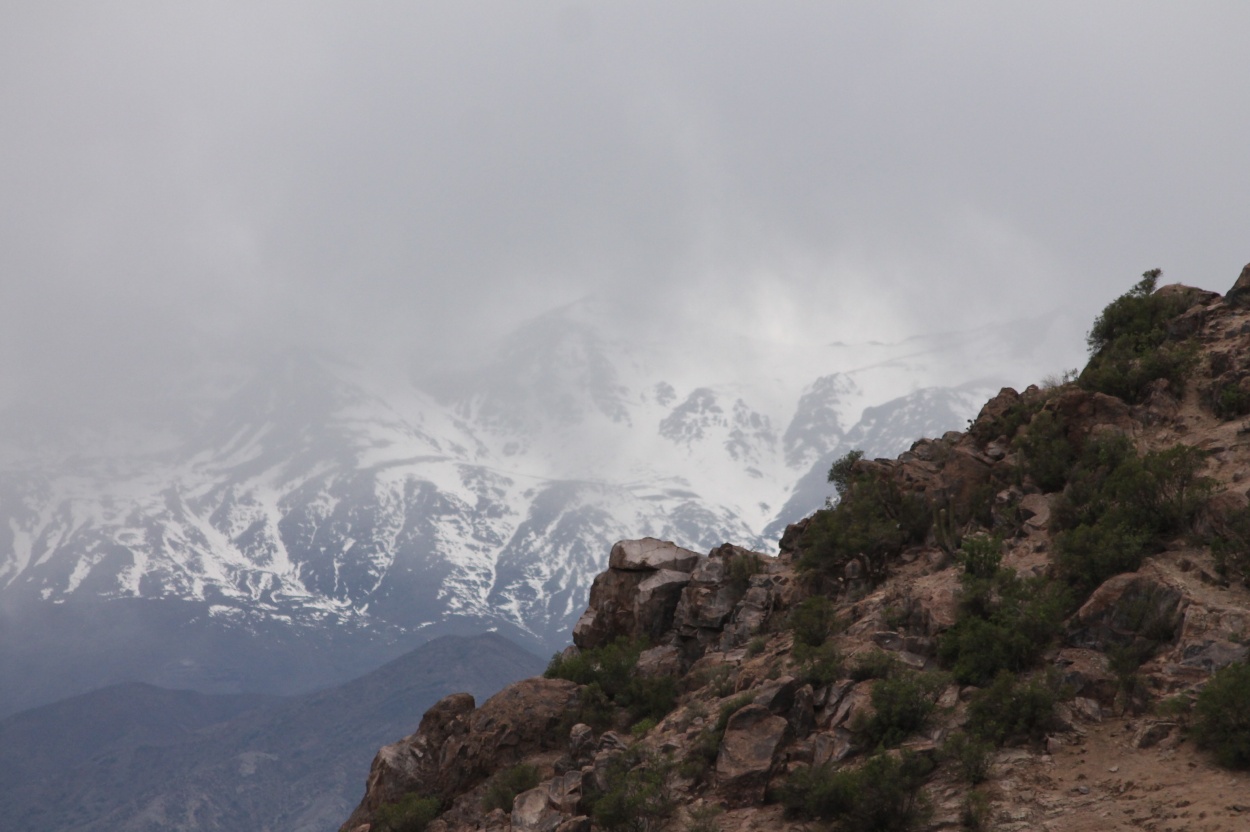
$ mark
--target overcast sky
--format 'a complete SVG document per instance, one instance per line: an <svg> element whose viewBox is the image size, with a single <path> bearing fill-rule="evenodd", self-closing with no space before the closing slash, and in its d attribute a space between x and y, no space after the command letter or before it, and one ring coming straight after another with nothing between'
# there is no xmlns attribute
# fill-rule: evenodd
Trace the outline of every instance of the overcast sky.
<svg viewBox="0 0 1250 832"><path fill-rule="evenodd" d="M1250 257L1250 90L1246 62L1250 3L784 3L684 2L214 3L3 3L0 11L0 363L5 395L90 407L167 388L203 352L239 355L295 344L338 352L414 354L437 366L526 317L589 294L621 299L626 317L665 307L796 342L891 338L1066 307L1086 321L1145 270L1224 292Z"/></svg>

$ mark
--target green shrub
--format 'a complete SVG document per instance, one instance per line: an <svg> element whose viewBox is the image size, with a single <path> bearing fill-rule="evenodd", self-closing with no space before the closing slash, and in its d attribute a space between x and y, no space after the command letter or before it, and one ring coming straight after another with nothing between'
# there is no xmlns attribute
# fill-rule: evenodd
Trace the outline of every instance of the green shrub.
<svg viewBox="0 0 1250 832"><path fill-rule="evenodd" d="M1212 387L1204 392L1203 401L1211 410L1216 417L1226 421L1250 414L1250 394L1238 382L1230 382Z"/></svg>
<svg viewBox="0 0 1250 832"><path fill-rule="evenodd" d="M977 693L969 703L966 730L974 737L999 745L1028 741L1040 741L1053 729L1055 722L1055 705L1057 696L1053 686L1044 681L1036 680L1021 684L1014 675L1002 670L989 687Z"/></svg>
<svg viewBox="0 0 1250 832"><path fill-rule="evenodd" d="M1230 768L1241 769L1250 768L1250 663L1233 663L1215 672L1199 694L1193 709L1193 735L1200 746L1211 751L1220 765Z"/></svg>
<svg viewBox="0 0 1250 832"><path fill-rule="evenodd" d="M423 832L431 821L440 813L441 805L437 798L425 797L417 793L409 793L397 802L380 806L374 814L374 828L380 832Z"/></svg>
<svg viewBox="0 0 1250 832"><path fill-rule="evenodd" d="M762 572L764 568L764 563L761 557L751 552L736 552L726 560L726 575L727 583L736 594L740 595L745 593L749 586L751 577Z"/></svg>
<svg viewBox="0 0 1250 832"><path fill-rule="evenodd" d="M1055 539L1057 562L1070 583L1087 593L1113 575L1136 570L1146 555L1159 550L1168 537L1186 531L1211 494L1212 482L1199 475L1206 453L1184 444L1139 456L1126 436L1090 440L1070 473L1068 486L1052 512L1052 525L1058 532Z"/></svg>
<svg viewBox="0 0 1250 832"><path fill-rule="evenodd" d="M1222 512L1217 516L1212 518L1214 529L1208 540L1213 557L1216 571L1222 577L1229 580L1239 579L1245 581L1250 575L1250 506Z"/></svg>
<svg viewBox="0 0 1250 832"><path fill-rule="evenodd" d="M677 807L668 782L675 765L670 759L632 749L610 762L607 781L611 784L606 791L589 795L587 799L591 816L598 827L615 832L650 832L660 827Z"/></svg>
<svg viewBox="0 0 1250 832"><path fill-rule="evenodd" d="M1002 558L1002 542L1001 538L983 535L965 538L958 554L959 559L967 575L974 579L991 579L997 574Z"/></svg>
<svg viewBox="0 0 1250 832"><path fill-rule="evenodd" d="M870 679L883 679L888 678L898 672L902 666L898 659L890 653L877 649L872 649L859 654L855 657L855 661L849 674L854 681L862 681Z"/></svg>
<svg viewBox="0 0 1250 832"><path fill-rule="evenodd" d="M691 808L688 813L689 821L686 827L686 832L719 832L719 825L716 820L723 812L722 808L714 804L710 804Z"/></svg>
<svg viewBox="0 0 1250 832"><path fill-rule="evenodd" d="M633 725L630 729L631 736L636 740L642 738L658 724L656 719L648 717L640 720Z"/></svg>
<svg viewBox="0 0 1250 832"><path fill-rule="evenodd" d="M961 820L963 827L971 832L986 832L990 829L991 813L989 796L984 791L972 790L967 793L962 809Z"/></svg>
<svg viewBox="0 0 1250 832"><path fill-rule="evenodd" d="M1024 432L1018 435L1014 443L1020 455L1022 473L1028 475L1044 492L1053 492L1062 489L1068 478L1069 472L1076 460L1077 450L1067 436L1066 426L1058 415L1048 410L1042 410L1035 414Z"/></svg>
<svg viewBox="0 0 1250 832"><path fill-rule="evenodd" d="M818 595L806 598L791 611L788 622L793 631L795 644L816 647L823 645L828 637L836 631L838 623L835 605L826 597Z"/></svg>
<svg viewBox="0 0 1250 832"><path fill-rule="evenodd" d="M1172 390L1178 395L1183 392L1187 376L1196 361L1197 350L1188 345L1168 343L1168 324L1187 308L1185 299L1177 296L1163 297L1153 293L1161 272L1156 269L1144 273L1141 280L1132 289L1109 304L1097 318L1087 338L1091 358L1078 380L1082 388L1116 396L1132 404L1142 400L1151 382L1160 378L1167 379Z"/></svg>
<svg viewBox="0 0 1250 832"><path fill-rule="evenodd" d="M811 684L815 689L836 681L841 676L842 662L840 653L832 642L827 642L817 647L813 647L797 642L791 654L798 664L796 675L802 683Z"/></svg>
<svg viewBox="0 0 1250 832"><path fill-rule="evenodd" d="M678 773L683 777L699 781L703 780L718 757L720 745L723 738L723 729L718 730L712 727L705 727L695 736L694 740L690 745L687 754L678 767Z"/></svg>
<svg viewBox="0 0 1250 832"><path fill-rule="evenodd" d="M990 761L990 753L993 748L991 743L963 732L957 732L948 737L942 747L942 757L953 762L961 779L972 785L976 785L988 779Z"/></svg>
<svg viewBox="0 0 1250 832"><path fill-rule="evenodd" d="M886 752L878 752L856 768L835 769L829 765L799 768L792 773L780 790L779 798L790 816L816 820L833 821L840 832L903 832L917 827L929 817L930 807L921 785L932 769L925 758L905 752L899 756Z"/></svg>
<svg viewBox="0 0 1250 832"><path fill-rule="evenodd" d="M1109 578L1122 573L1136 571L1149 551L1149 534L1124 522L1108 520L1089 525L1082 525L1062 533L1055 541L1057 563L1070 582L1085 592L1091 591Z"/></svg>
<svg viewBox="0 0 1250 832"><path fill-rule="evenodd" d="M637 675L633 669L646 642L621 638L609 644L566 657L558 654L553 657L544 674L548 678L562 678L587 687L581 692L579 704L581 720L597 728L605 727L613 720L613 707L626 709L632 721L649 718L659 721L671 711L677 700L677 679L668 676L650 677Z"/></svg>
<svg viewBox="0 0 1250 832"><path fill-rule="evenodd" d="M619 638L609 644L594 649L584 650L567 657L557 654L552 659L544 673L544 677L564 679L580 685L598 684L609 697L614 697L628 686L639 655L646 646L644 641Z"/></svg>
<svg viewBox="0 0 1250 832"><path fill-rule="evenodd" d="M864 454L863 450L851 450L832 464L826 480L835 486L835 490L840 500L847 493L852 482L853 468L856 462L863 458Z"/></svg>
<svg viewBox="0 0 1250 832"><path fill-rule="evenodd" d="M856 556L864 559L869 579L880 577L889 559L896 556L908 545L923 542L932 522L932 511L920 494L903 491L887 477L871 473L853 475L836 507L816 511L798 543L803 553L799 561L800 568L821 571L838 576L847 562Z"/></svg>
<svg viewBox="0 0 1250 832"><path fill-rule="evenodd" d="M854 727L865 740L867 747L894 747L927 725L936 707L937 700L948 681L939 674L905 671L877 681L873 686L871 696L874 711L873 715Z"/></svg>
<svg viewBox="0 0 1250 832"><path fill-rule="evenodd" d="M520 764L495 774L488 783L483 798L483 809L488 812L497 808L511 811L515 799L518 794L536 787L540 781L538 770L534 765Z"/></svg>
<svg viewBox="0 0 1250 832"><path fill-rule="evenodd" d="M757 636L748 643L745 653L747 658L753 658L758 656L763 653L767 645L767 640L761 636Z"/></svg>
<svg viewBox="0 0 1250 832"><path fill-rule="evenodd" d="M988 684L1002 670L1018 672L1031 667L1059 632L1064 616L1071 606L1070 595L1062 584L1043 577L1019 578L1013 570L997 569L992 578L965 571L961 578L962 585L959 610L955 624L939 638L938 657L960 683L980 685Z"/></svg>

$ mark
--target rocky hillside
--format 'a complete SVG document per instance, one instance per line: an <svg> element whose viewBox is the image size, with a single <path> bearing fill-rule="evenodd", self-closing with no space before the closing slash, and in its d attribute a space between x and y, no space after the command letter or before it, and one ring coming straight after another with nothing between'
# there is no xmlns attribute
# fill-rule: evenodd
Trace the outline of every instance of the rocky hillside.
<svg viewBox="0 0 1250 832"><path fill-rule="evenodd" d="M1091 360L1079 377L1047 389L1002 390L964 431L922 440L893 460L844 456L829 471L840 501L786 529L776 558L726 544L703 555L657 540L625 541L614 547L566 651L554 658L544 677L515 684L480 705L464 693L444 699L426 713L416 733L380 751L369 772L365 796L342 832L478 830L528 832L778 829L830 822L843 830L1230 830L1250 827L1250 726L1250 646L1250 518L1245 483L1250 469L1250 265L1226 296L1181 286L1156 287L1156 271L1106 308L1089 333Z"/></svg>

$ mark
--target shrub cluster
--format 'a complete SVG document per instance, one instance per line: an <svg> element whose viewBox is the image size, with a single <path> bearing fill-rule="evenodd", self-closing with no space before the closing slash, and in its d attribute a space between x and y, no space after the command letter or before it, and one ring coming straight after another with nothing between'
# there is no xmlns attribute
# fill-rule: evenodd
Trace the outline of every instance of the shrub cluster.
<svg viewBox="0 0 1250 832"><path fill-rule="evenodd" d="M1079 446L1070 437L1061 417L1042 409L1017 442L1023 471L1046 491L1063 491L1053 509L1051 526L1056 532L1057 563L1070 583L1086 593L1115 574L1136 570L1145 556L1159 549L1167 537L1186 531L1211 494L1211 481L1199 474L1206 454L1194 447L1181 445L1140 455L1126 436L1116 435L1088 439Z"/></svg>
<svg viewBox="0 0 1250 832"><path fill-rule="evenodd" d="M1160 296L1154 293L1161 270L1146 271L1134 287L1107 306L1097 318L1087 338L1091 358L1078 380L1081 388L1116 396L1131 404L1143 400L1150 383L1160 378L1167 379L1172 390L1179 395L1183 391L1188 373L1196 362L1197 350L1190 345L1169 343L1168 325L1188 306L1183 298Z"/></svg>
<svg viewBox="0 0 1250 832"><path fill-rule="evenodd" d="M907 752L897 755L878 751L857 768L836 769L829 765L799 768L792 773L780 790L779 798L790 816L833 822L840 832L876 832L880 830L903 832L919 825L929 816L930 807L922 786L931 769L931 764L924 758Z"/></svg>
<svg viewBox="0 0 1250 832"><path fill-rule="evenodd" d="M850 677L856 681L864 681L870 679L885 679L891 677L901 670L902 666L898 659L890 653L879 649L871 649L855 656L855 661L850 670Z"/></svg>
<svg viewBox="0 0 1250 832"><path fill-rule="evenodd" d="M677 804L669 786L669 779L674 767L671 759L644 751L635 746L609 762L607 781L610 785L607 790L586 795L586 801L591 816L598 827L613 832L649 832L662 826L665 820L673 814Z"/></svg>
<svg viewBox="0 0 1250 832"><path fill-rule="evenodd" d="M888 559L900 553L906 545L923 542L932 522L932 511L920 495L903 491L890 479L870 473L856 473L853 468L861 453L854 451L834 464L829 475L841 497L836 506L816 512L799 542L803 554L799 563L802 568L835 573L851 558L859 555L867 558L869 571L879 571Z"/></svg>
<svg viewBox="0 0 1250 832"><path fill-rule="evenodd" d="M374 828L381 832L423 832L429 824L441 812L441 802L436 798L423 796L418 793L409 793L397 802L380 806L374 813Z"/></svg>
<svg viewBox="0 0 1250 832"><path fill-rule="evenodd" d="M558 653L553 657L544 674L547 678L561 678L586 686L581 693L578 719L601 730L612 723L616 707L627 710L632 723L648 718L659 721L674 708L677 697L677 680L671 676L645 677L634 672L638 657L645 646L644 641L619 638L610 644L566 657Z"/></svg>
<svg viewBox="0 0 1250 832"><path fill-rule="evenodd" d="M941 674L901 670L873 684L871 697L874 713L854 727L857 734L863 738L868 747L894 747L925 727L935 710L938 697L947 684L947 679Z"/></svg>
<svg viewBox="0 0 1250 832"><path fill-rule="evenodd" d="M1244 507L1239 509L1223 512L1212 518L1213 530L1207 541L1213 555L1215 568L1218 574L1225 579L1245 581L1250 578L1250 507Z"/></svg>
<svg viewBox="0 0 1250 832"><path fill-rule="evenodd" d="M953 761L960 778L972 785L976 785L988 779L990 762L989 753L993 747L992 743L963 732L958 732L951 735L942 746L942 755L945 759Z"/></svg>
<svg viewBox="0 0 1250 832"><path fill-rule="evenodd" d="M540 781L538 770L534 765L520 764L495 774L488 783L483 799L483 809L488 812L498 808L510 812L517 794L536 787Z"/></svg>
<svg viewBox="0 0 1250 832"><path fill-rule="evenodd" d="M1056 686L1047 680L1034 680L1026 683L1020 682L1014 674L1004 670L1000 672L990 685L978 693L969 703L966 730L973 737L998 745L1028 741L1040 741L1053 729L1055 721Z"/></svg>
<svg viewBox="0 0 1250 832"><path fill-rule="evenodd" d="M737 552L726 561L726 575L728 585L739 595L744 594L749 586L751 576L761 573L764 568L764 562L759 556L751 552Z"/></svg>
<svg viewBox="0 0 1250 832"><path fill-rule="evenodd" d="M1215 672L1200 693L1194 707L1192 732L1199 745L1213 752L1218 763L1226 767L1240 769L1250 768L1250 663L1233 663Z"/></svg>
<svg viewBox="0 0 1250 832"><path fill-rule="evenodd" d="M790 613L788 623L794 634L795 647L801 645L812 648L819 647L839 628L835 605L827 597L816 595L803 599Z"/></svg>
<svg viewBox="0 0 1250 832"><path fill-rule="evenodd" d="M1021 578L1012 570L1000 568L1001 542L995 538L969 538L961 555L966 568L960 578L962 586L956 623L940 637L938 657L961 684L986 685L1002 671L1019 672L1032 666L1059 631L1064 615L1071 606L1069 594L1063 585L1043 577Z"/></svg>
<svg viewBox="0 0 1250 832"><path fill-rule="evenodd" d="M755 694L748 691L739 694L721 705L718 712L718 718L714 725L706 727L697 735L680 767L681 776L700 780L716 760L724 733L732 714L754 701Z"/></svg>
<svg viewBox="0 0 1250 832"><path fill-rule="evenodd" d="M1060 531L1055 540L1058 564L1073 586L1088 592L1113 575L1136 570L1146 555L1158 550L1165 539L1186 530L1211 493L1211 480L1199 475L1205 455L1193 446L1180 445L1139 456L1126 436L1090 440L1071 469L1066 488L1053 513L1052 525Z"/></svg>
<svg viewBox="0 0 1250 832"><path fill-rule="evenodd" d="M1238 383L1234 382L1216 383L1209 388L1203 391L1202 400L1217 418L1227 421L1250 414L1250 393Z"/></svg>

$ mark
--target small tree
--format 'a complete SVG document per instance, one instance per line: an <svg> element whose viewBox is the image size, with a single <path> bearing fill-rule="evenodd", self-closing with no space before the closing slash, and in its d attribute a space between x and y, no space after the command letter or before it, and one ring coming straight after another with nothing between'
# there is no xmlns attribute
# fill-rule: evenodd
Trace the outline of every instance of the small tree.
<svg viewBox="0 0 1250 832"><path fill-rule="evenodd" d="M834 485L839 498L844 497L851 484L853 465L865 456L863 451L857 449L850 451L833 463L828 474L828 481Z"/></svg>
<svg viewBox="0 0 1250 832"><path fill-rule="evenodd" d="M1217 762L1226 767L1241 769L1250 768L1250 664L1235 663L1218 670L1210 679L1199 695L1194 710L1194 735L1200 745L1214 752Z"/></svg>

